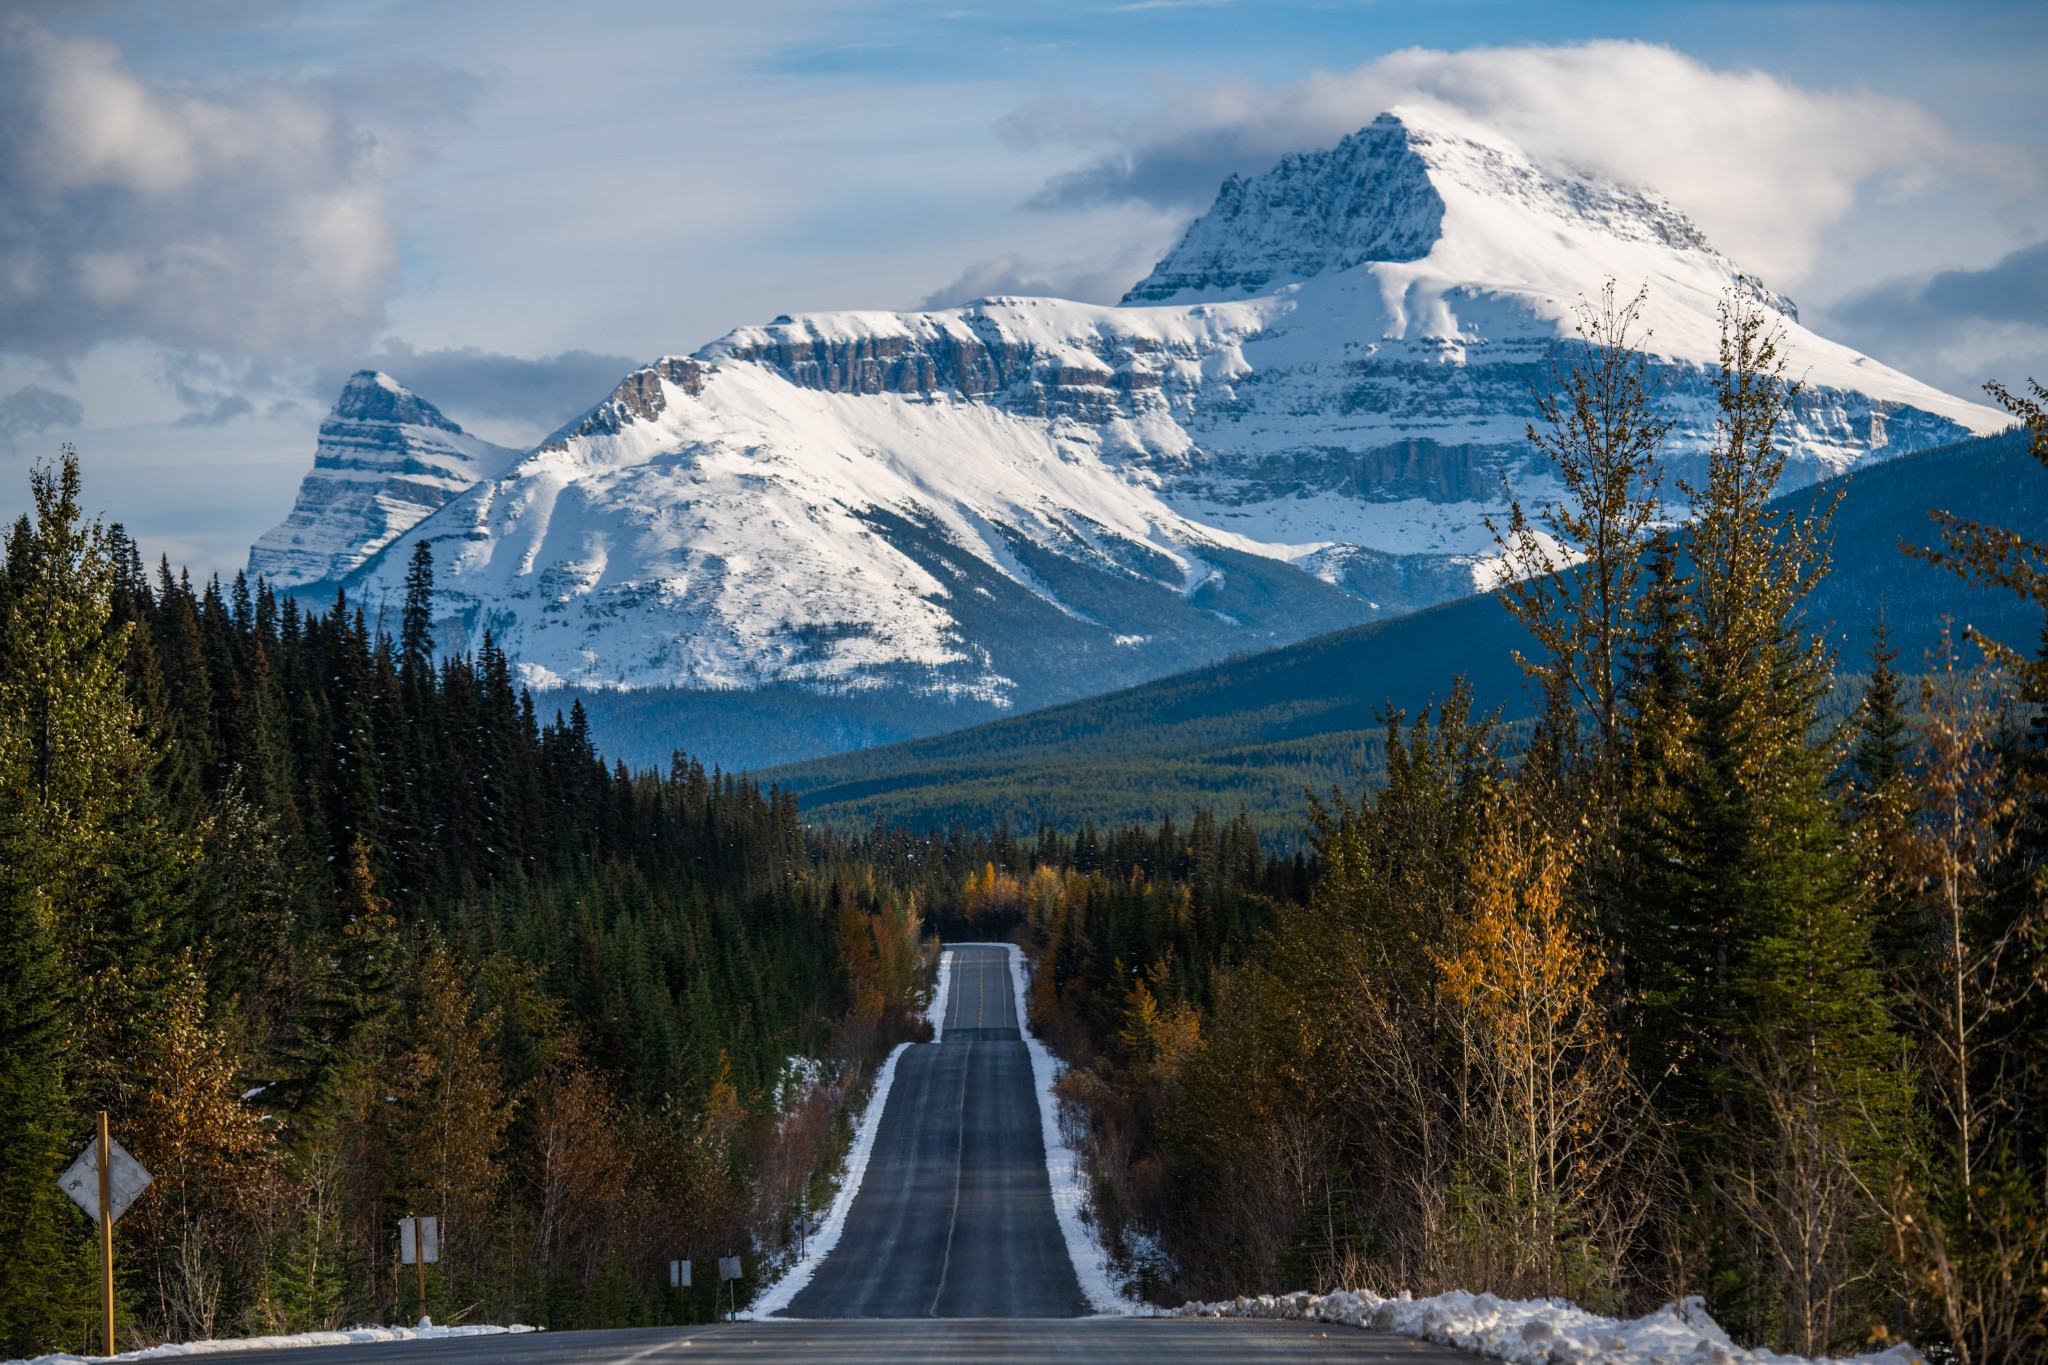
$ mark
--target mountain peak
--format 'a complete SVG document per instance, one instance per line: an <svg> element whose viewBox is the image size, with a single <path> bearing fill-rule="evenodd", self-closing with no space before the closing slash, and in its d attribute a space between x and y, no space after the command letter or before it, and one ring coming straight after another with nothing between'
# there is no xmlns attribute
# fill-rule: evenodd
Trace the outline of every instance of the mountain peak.
<svg viewBox="0 0 2048 1365"><path fill-rule="evenodd" d="M468 434L428 402L385 373L365 369L352 374L320 428L313 469L306 476L291 514L252 546L249 571L283 587L340 579L455 495L508 467L515 453Z"/></svg>
<svg viewBox="0 0 2048 1365"><path fill-rule="evenodd" d="M349 376L327 421L332 422L375 422L428 427L460 434L462 429L437 408L384 372L366 369Z"/></svg>
<svg viewBox="0 0 2048 1365"><path fill-rule="evenodd" d="M1210 209L1189 226L1179 243L1122 301L1127 305L1247 297L1314 277L1364 266L1421 261L1451 242L1465 254L1493 243L1516 264L1528 263L1524 244L1535 234L1566 226L1587 245L1645 247L1699 259L1732 281L1737 273L1691 220L1662 196L1562 165L1539 161L1510 140L1432 108L1403 106L1386 112L1329 148L1288 154L1259 177L1228 177ZM1789 312L1789 304L1762 290L1762 297ZM1587 274L1582 261L1570 275Z"/></svg>
<svg viewBox="0 0 2048 1365"><path fill-rule="evenodd" d="M1285 154L1272 169L1250 180L1234 174L1225 180L1210 210L1191 224L1174 250L1121 300L1125 305L1212 298L1242 298L1287 283L1371 261L1408 262L1428 255L1440 234L1445 206L1408 126L1390 111L1329 149Z"/></svg>
<svg viewBox="0 0 2048 1365"><path fill-rule="evenodd" d="M1263 175L1233 179L1134 298L1143 308L1013 296L919 312L795 312L637 369L518 465L495 472L394 381L368 372L352 380L289 522L259 545L256 560L396 606L414 543L435 544L438 598L474 647L486 628L532 686L794 687L823 695L942 699L984 708L1037 706L1473 591L1495 573L1486 516L1511 496L1556 497L1555 474L1528 450L1532 376L1544 375L1577 305L1610 281L1649 288L1644 322L1672 425L1667 450L1674 478L1694 474L1716 436L1708 376L1719 355L1718 307L1731 289L1762 293L1658 195L1531 156L1503 137L1432 109L1395 110L1328 147L1284 157ZM1787 318L1784 353L1807 379L1787 424L1788 484L2005 424L2002 415L1927 389Z"/></svg>

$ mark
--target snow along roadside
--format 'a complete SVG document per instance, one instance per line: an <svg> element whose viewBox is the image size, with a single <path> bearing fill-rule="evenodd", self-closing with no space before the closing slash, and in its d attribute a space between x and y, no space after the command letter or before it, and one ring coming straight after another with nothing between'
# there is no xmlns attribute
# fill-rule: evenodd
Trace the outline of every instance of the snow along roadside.
<svg viewBox="0 0 2048 1365"><path fill-rule="evenodd" d="M1603 1365L1926 1365L1925 1358L1908 1343L1854 1357L1819 1361L1736 1345L1706 1311L1701 1297L1690 1297L1640 1318L1625 1321L1596 1315L1562 1300L1515 1301L1456 1290L1422 1299L1382 1298L1370 1291L1338 1291L1322 1296L1305 1293L1186 1304L1165 1316L1272 1318L1327 1322L1391 1332L1522 1365L1567 1365L1579 1362Z"/></svg>
<svg viewBox="0 0 2048 1365"><path fill-rule="evenodd" d="M819 1264L836 1246L867 1168L900 1055L912 1044L900 1043L893 1049L877 1071L867 1106L855 1124L855 1137L848 1154L842 1179L824 1223L809 1242L809 1254L794 1264L773 1284L764 1289L740 1317L755 1320L773 1317L785 1309L810 1282ZM941 1033L950 986L951 951L941 953L933 996L925 1017L933 1024L935 1043Z"/></svg>
<svg viewBox="0 0 2048 1365"><path fill-rule="evenodd" d="M952 951L946 950L941 953L937 969L937 978L931 1005L927 1009L925 1017L933 1031L932 1043L942 1042L947 1004L949 1000L951 971L954 955Z"/></svg>
<svg viewBox="0 0 2048 1365"><path fill-rule="evenodd" d="M1025 959L1015 944L1003 944L1009 954L1019 1032L1030 1056L1041 1121L1041 1129L1053 1207L1083 1294L1099 1315L1136 1315L1151 1311L1121 1293L1110 1272L1108 1258L1093 1223L1088 1181L1077 1153L1066 1144L1058 1118L1058 1102L1052 1088L1064 1067L1028 1029Z"/></svg>
<svg viewBox="0 0 2048 1365"><path fill-rule="evenodd" d="M507 1334L523 1334L545 1329L515 1323L509 1326L481 1325L406 1327L365 1327L261 1337L216 1339L162 1345L106 1356L82 1356L65 1353L50 1354L25 1361L7 1361L4 1365L83 1365L87 1361L106 1362L143 1361L205 1354L404 1341L433 1340Z"/></svg>

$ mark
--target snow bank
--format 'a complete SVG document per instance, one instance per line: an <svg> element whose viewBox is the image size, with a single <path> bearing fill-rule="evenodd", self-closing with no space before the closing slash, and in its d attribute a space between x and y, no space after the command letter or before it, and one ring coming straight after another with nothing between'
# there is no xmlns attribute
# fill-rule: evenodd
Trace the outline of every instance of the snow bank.
<svg viewBox="0 0 2048 1365"><path fill-rule="evenodd" d="M925 1018L933 1027L933 1043L942 1042L946 1010L949 997L951 968L954 954L950 950L942 952L937 969L937 978L932 1000L925 1014Z"/></svg>
<svg viewBox="0 0 2048 1365"><path fill-rule="evenodd" d="M403 1341L432 1340L534 1332L543 1329L521 1324L507 1326L485 1325L398 1327L364 1327L263 1337L216 1339L168 1344L106 1356L87 1357L64 1353L41 1356L27 1362L9 1361L4 1365L83 1365L87 1361L139 1361L206 1354Z"/></svg>
<svg viewBox="0 0 2048 1365"><path fill-rule="evenodd" d="M1052 1088L1064 1067L1027 1028L1026 973L1022 951L1014 945L1003 945L1009 954L1017 1020L1031 1061L1040 1114L1042 1135L1054 1210L1084 1295L1099 1314L1142 1314L1148 1310L1120 1292L1110 1272L1108 1258L1093 1225L1088 1183L1078 1156L1065 1141L1058 1118L1058 1104Z"/></svg>
<svg viewBox="0 0 2048 1365"><path fill-rule="evenodd" d="M819 1264L832 1252L843 1232L846 1219L863 1180L892 1083L898 1060L910 1043L895 1046L877 1072L868 1104L855 1123L853 1143L847 1157L843 1178L822 1226L809 1240L809 1254L792 1264L778 1280L763 1290L740 1316L744 1319L763 1319L776 1316L809 1284ZM942 1022L950 984L951 952L941 956L937 985L926 1017Z"/></svg>
<svg viewBox="0 0 2048 1365"><path fill-rule="evenodd" d="M1776 1365L1818 1365L1807 1358L1736 1346L1705 1310L1703 1300L1693 1297L1627 1322L1593 1314L1562 1300L1514 1301L1456 1291L1425 1298L1382 1298L1369 1291L1339 1291L1320 1296L1306 1293L1185 1304L1169 1317L1240 1317L1319 1321L1387 1331L1522 1365ZM1831 1365L1926 1365L1924 1356L1904 1343L1884 1351L1827 1363Z"/></svg>

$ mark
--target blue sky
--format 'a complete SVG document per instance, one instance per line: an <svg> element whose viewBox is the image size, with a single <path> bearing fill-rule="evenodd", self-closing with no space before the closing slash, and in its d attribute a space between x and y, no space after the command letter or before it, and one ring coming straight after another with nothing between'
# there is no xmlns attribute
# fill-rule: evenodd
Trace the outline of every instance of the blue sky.
<svg viewBox="0 0 2048 1365"><path fill-rule="evenodd" d="M1014 3L472 3L76 0L8 6L0 41L0 513L20 509L30 460L76 442L93 503L196 571L233 571L253 537L283 516L341 376L380 363L484 435L525 442L597 398L627 366L789 310L930 305L997 291L1112 298L1139 276L1228 171L1256 172L1286 149L1326 144L1399 99L1467 107L1544 150L1658 186L1698 219L1718 245L1800 301L1807 322L1949 389L2048 371L2048 102L2038 93L2048 31L2042 4Z"/></svg>

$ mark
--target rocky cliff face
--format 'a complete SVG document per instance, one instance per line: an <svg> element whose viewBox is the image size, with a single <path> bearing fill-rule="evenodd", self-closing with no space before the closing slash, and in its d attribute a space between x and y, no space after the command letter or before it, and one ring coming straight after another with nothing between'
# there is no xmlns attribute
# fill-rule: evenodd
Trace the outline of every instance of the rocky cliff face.
<svg viewBox="0 0 2048 1365"><path fill-rule="evenodd" d="M1330 149L1286 155L1270 172L1250 182L1234 175L1226 180L1210 210L1191 225L1173 252L1123 298L1125 305L1253 296L1274 287L1371 262L1409 262L1427 256L1439 238L1445 206L1407 124L1387 114Z"/></svg>
<svg viewBox="0 0 2048 1365"><path fill-rule="evenodd" d="M437 409L383 373L363 370L350 378L320 430L314 463L286 520L256 542L250 557L250 571L284 587L337 580L357 568L405 531L479 481L501 472L518 454L470 436Z"/></svg>
<svg viewBox="0 0 2048 1365"><path fill-rule="evenodd" d="M1729 289L1749 292L1782 313L1792 368L1809 379L1790 426L1788 482L1805 483L1864 460L2000 427L2003 416L1928 388L1801 328L1790 303L1745 277L1657 195L1540 164L1485 131L1406 113L1387 116L1331 149L1287 157L1264 177L1226 182L1212 208L1119 307L1005 297L940 312L804 314L749 328L628 375L605 401L500 475L443 461L431 482L408 471L427 442L456 439L437 424L388 419L367 455L328 437L289 530L309 546L295 573L317 567L366 597L398 593L413 540L432 544L452 644L491 630L533 684L889 691L1022 708L1085 694L1456 596L1488 580L1493 546L1483 520L1512 491L1537 502L1555 489L1523 435L1579 297L1645 282L1679 469L1696 464L1712 435L1716 306Z"/></svg>

